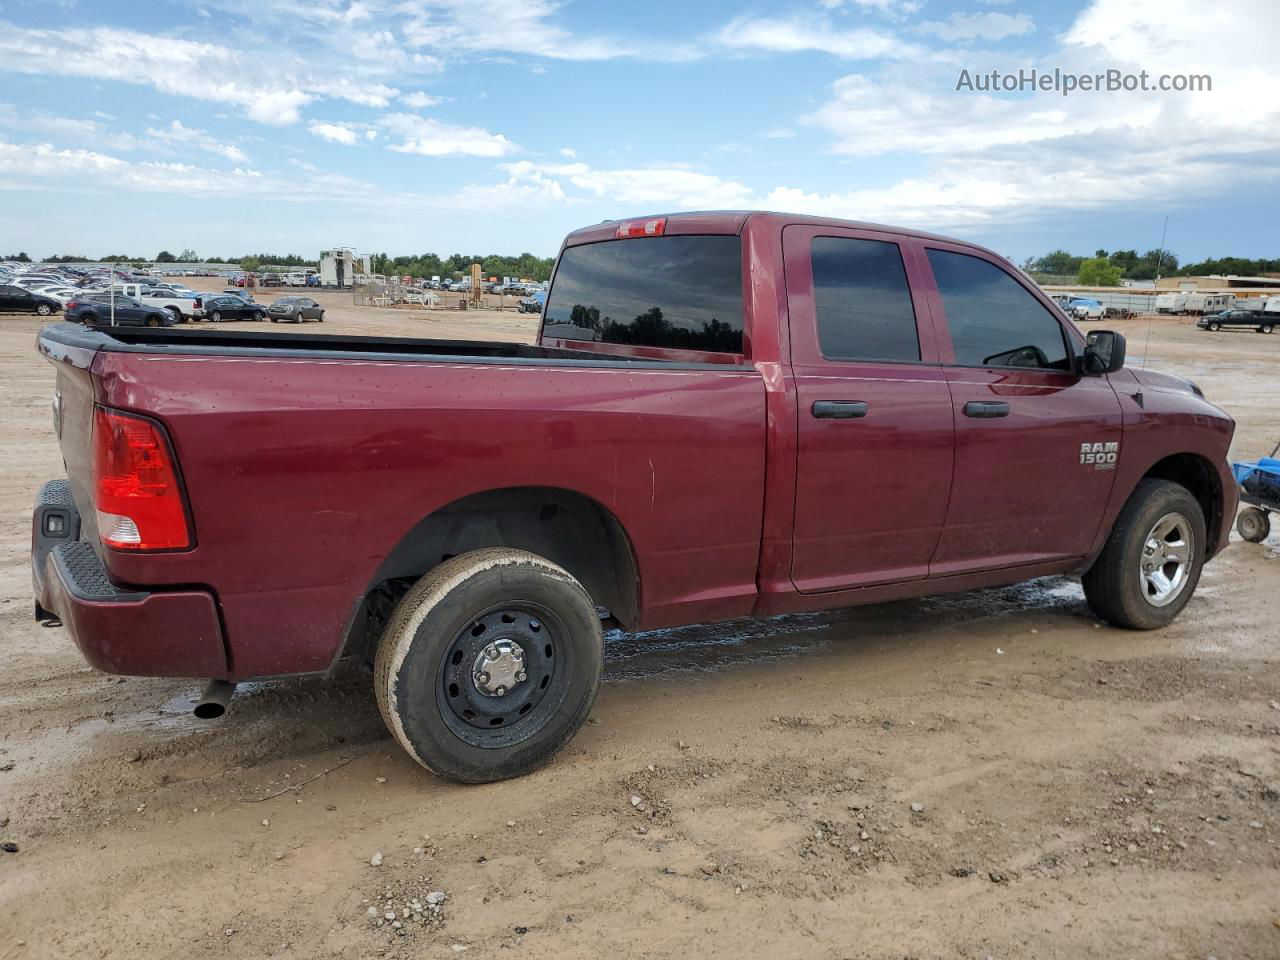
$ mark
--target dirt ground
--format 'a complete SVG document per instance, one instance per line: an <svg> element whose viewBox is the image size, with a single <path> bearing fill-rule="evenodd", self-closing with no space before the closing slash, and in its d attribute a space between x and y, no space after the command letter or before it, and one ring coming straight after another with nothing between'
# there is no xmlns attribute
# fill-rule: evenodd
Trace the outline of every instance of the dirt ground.
<svg viewBox="0 0 1280 960"><path fill-rule="evenodd" d="M496 957L1045 958L1280 958L1280 558L1280 533L1261 546L1237 541L1206 570L1196 597L1173 627L1149 634L1112 630L1089 615L1078 584L1063 579L840 612L607 638L606 681L589 724L550 767L517 781L470 788L437 781L407 759L384 732L366 673L248 685L223 720L203 724L188 716L199 685L188 681L110 678L87 669L65 632L32 622L27 564L30 506L40 483L62 471L48 413L53 371L33 354L34 319L0 317L0 688L0 837L18 846L0 854L0 958ZM1190 376L1239 421L1234 456L1256 457L1280 439L1280 336L1200 332L1181 321L1127 322L1131 361ZM529 338L534 323L514 314L373 310L328 293L329 318L306 331Z"/></svg>

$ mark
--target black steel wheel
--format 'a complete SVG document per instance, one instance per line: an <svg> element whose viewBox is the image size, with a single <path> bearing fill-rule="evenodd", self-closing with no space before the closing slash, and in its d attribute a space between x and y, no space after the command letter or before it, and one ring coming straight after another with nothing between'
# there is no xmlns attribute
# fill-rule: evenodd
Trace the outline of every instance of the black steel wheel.
<svg viewBox="0 0 1280 960"><path fill-rule="evenodd" d="M553 703L562 690L567 671L556 672L558 650L567 629L559 617L541 604L521 603L502 605L479 616L460 631L443 657L436 694L443 719L459 738L476 746L500 746L526 738L550 719L547 710L539 710L540 705ZM560 660L573 656L570 649L560 649Z"/></svg>
<svg viewBox="0 0 1280 960"><path fill-rule="evenodd" d="M487 782L521 775L547 762L582 726L594 700L602 668L602 636L596 607L577 580L559 566L522 549L492 548L469 552L444 562L425 575L402 599L380 640L375 661L375 689L384 721L405 750L423 766L442 777L463 782Z"/></svg>

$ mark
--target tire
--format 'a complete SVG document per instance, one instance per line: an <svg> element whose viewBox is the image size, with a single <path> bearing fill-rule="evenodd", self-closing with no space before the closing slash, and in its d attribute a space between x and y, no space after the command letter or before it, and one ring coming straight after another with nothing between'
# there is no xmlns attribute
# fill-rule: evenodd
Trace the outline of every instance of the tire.
<svg viewBox="0 0 1280 960"><path fill-rule="evenodd" d="M156 328L162 326L162 321L159 317L152 315L147 318L146 323L147 327Z"/></svg>
<svg viewBox="0 0 1280 960"><path fill-rule="evenodd" d="M490 782L522 775L548 762L583 725L594 701L602 667L602 638L599 618L592 601L577 580L559 566L524 550L493 548L466 553L446 561L424 576L401 600L379 642L374 669L375 693L385 723L401 745L421 766L445 779L468 783ZM479 683L486 657L504 643L523 654L523 660L493 661L514 683L505 694L484 694ZM523 673L510 673L513 662Z"/></svg>
<svg viewBox="0 0 1280 960"><path fill-rule="evenodd" d="M1207 327L1208 330L1215 332L1221 329L1221 324L1215 321L1209 323Z"/></svg>
<svg viewBox="0 0 1280 960"><path fill-rule="evenodd" d="M208 319L212 322L221 322L222 316L219 311L215 311L208 315Z"/></svg>
<svg viewBox="0 0 1280 960"><path fill-rule="evenodd" d="M278 318L277 318L273 316L273 317L270 318L270 322L274 323L278 323Z"/></svg>
<svg viewBox="0 0 1280 960"><path fill-rule="evenodd" d="M171 315L175 324L183 323L183 317L180 310L175 307L165 307L166 311Z"/></svg>
<svg viewBox="0 0 1280 960"><path fill-rule="evenodd" d="M53 311L49 304L44 303L40 303L36 305L35 311L39 316L46 317L51 315Z"/></svg>
<svg viewBox="0 0 1280 960"><path fill-rule="evenodd" d="M257 322L262 322L266 318L266 314L260 311L253 314L252 319Z"/></svg>
<svg viewBox="0 0 1280 960"><path fill-rule="evenodd" d="M324 322L324 313L325 312L321 311L317 319L319 323L320 322Z"/></svg>
<svg viewBox="0 0 1280 960"><path fill-rule="evenodd" d="M1202 508L1187 489L1173 482L1155 479L1143 479L1137 486L1122 509L1098 558L1082 578L1086 599L1093 612L1114 625L1131 629L1154 629L1165 626L1175 618L1193 595L1202 569L1206 540L1206 528ZM1153 558L1147 554L1148 539L1173 517L1174 529L1166 541L1181 540L1186 558L1179 572L1174 572L1172 562L1155 567L1153 574L1163 574L1172 587L1171 595L1162 597L1144 570L1144 564Z"/></svg>
<svg viewBox="0 0 1280 960"><path fill-rule="evenodd" d="M1258 332L1264 334L1271 334L1275 326L1271 323L1264 323L1258 327Z"/></svg>
<svg viewBox="0 0 1280 960"><path fill-rule="evenodd" d="M1242 510L1238 516L1236 525L1237 531L1245 541L1259 543L1267 539L1270 533L1270 523L1268 513L1262 510L1251 506Z"/></svg>

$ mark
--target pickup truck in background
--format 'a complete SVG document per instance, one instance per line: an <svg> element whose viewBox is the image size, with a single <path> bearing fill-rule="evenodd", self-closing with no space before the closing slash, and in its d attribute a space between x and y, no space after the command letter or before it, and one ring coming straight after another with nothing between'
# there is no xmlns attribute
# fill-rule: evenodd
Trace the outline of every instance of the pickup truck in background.
<svg viewBox="0 0 1280 960"><path fill-rule="evenodd" d="M424 767L460 782L517 776L547 761L586 720L601 676L602 621L633 630L824 609L1000 585L1046 575L1079 575L1096 615L1124 628L1165 626L1190 601L1204 564L1225 546L1238 495L1226 459L1235 423L1186 379L1124 367L1124 337L1101 330L1085 335L1006 259L970 243L890 227L771 213L695 213L600 224L570 234L559 255L536 344L46 326L37 348L58 369L53 416L68 474L41 489L33 519L32 562L37 618L62 623L93 666L112 673L210 678L198 715L220 714L236 680L331 671L343 657L372 664L376 699L393 736Z"/></svg>
<svg viewBox="0 0 1280 960"><path fill-rule="evenodd" d="M128 283L117 283L112 287L116 292L137 300L145 306L164 310L173 318L173 322L179 323L195 319L202 315L202 298L193 292L189 295L180 293L170 287L152 287L144 284Z"/></svg>

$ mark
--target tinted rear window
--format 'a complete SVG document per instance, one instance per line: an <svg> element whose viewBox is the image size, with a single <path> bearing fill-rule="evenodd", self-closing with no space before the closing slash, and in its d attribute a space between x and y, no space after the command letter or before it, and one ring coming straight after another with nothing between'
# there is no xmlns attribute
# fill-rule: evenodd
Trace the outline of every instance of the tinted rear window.
<svg viewBox="0 0 1280 960"><path fill-rule="evenodd" d="M735 353L743 351L741 248L738 236L672 236L625 239L571 247L563 251L544 312L543 336L548 337L680 349Z"/></svg>
<svg viewBox="0 0 1280 960"><path fill-rule="evenodd" d="M899 361L919 361L920 355L916 321L906 274L898 244L889 242L857 238L815 237L811 245L814 298L821 352L827 359L861 359Z"/></svg>

